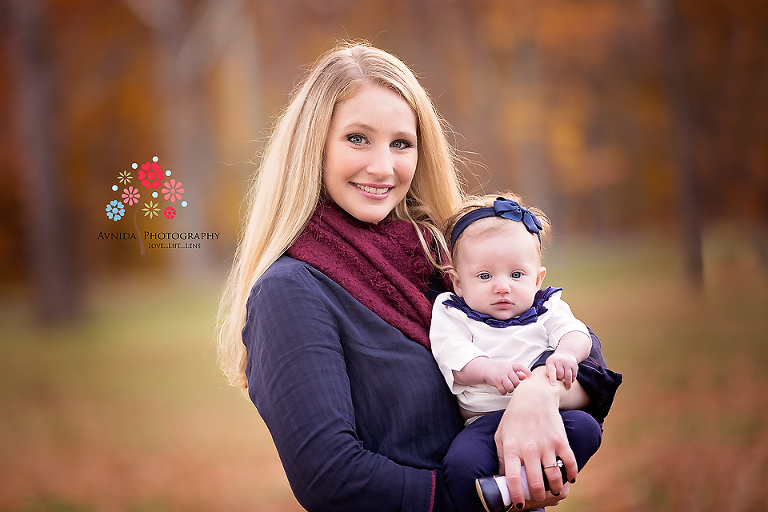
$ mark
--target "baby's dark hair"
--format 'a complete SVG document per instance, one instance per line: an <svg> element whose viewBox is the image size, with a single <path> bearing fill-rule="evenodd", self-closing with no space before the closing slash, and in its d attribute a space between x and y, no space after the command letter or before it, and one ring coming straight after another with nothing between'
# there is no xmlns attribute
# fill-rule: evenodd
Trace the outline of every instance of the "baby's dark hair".
<svg viewBox="0 0 768 512"><path fill-rule="evenodd" d="M520 196L510 191L500 193L477 196L467 196L458 211L448 218L445 224L444 233L446 240L451 240L452 233L457 223L465 214L476 209L486 207L493 207L495 201L501 196L516 202L523 208L527 209L538 219L542 226L539 232L541 244L540 249L543 249L546 243L550 241L552 235L551 230L551 224L547 216L539 208L526 206ZM450 247L452 260L455 256L455 247ZM457 245L462 236L460 234L454 245Z"/></svg>

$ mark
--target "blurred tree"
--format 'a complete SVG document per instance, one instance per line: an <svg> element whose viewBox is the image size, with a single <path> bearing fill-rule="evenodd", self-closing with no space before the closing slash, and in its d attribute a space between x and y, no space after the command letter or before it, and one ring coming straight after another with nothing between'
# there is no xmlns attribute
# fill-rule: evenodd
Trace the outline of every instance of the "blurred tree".
<svg viewBox="0 0 768 512"><path fill-rule="evenodd" d="M57 322L72 318L80 312L81 302L80 274L74 266L69 213L65 207L66 202L58 151L56 123L59 110L54 92L57 87L51 52L45 2L38 0L13 0L10 4L13 34L12 49L19 144L19 160L23 166L21 170L24 197L22 204L24 209L26 248L28 257L34 306L38 317L45 322Z"/></svg>
<svg viewBox="0 0 768 512"><path fill-rule="evenodd" d="M123 0L152 32L155 50L155 72L167 139L169 160L184 173L185 198L190 205L186 225L188 231L209 232L211 227L206 216L206 191L211 184L216 159L213 145L212 118L210 111L210 93L207 88L210 73L235 34L242 37L243 33L232 28L243 28L245 19L244 4L239 0L224 0L200 2L184 2L176 0ZM210 268L213 258L209 244L203 244L199 250L174 252L180 263L175 269L187 277Z"/></svg>
<svg viewBox="0 0 768 512"><path fill-rule="evenodd" d="M547 154L544 128L546 115L546 109L543 103L545 92L542 72L544 64L540 40L537 36L537 29L540 25L541 9L518 2L497 1L489 14L492 21L484 32L490 35L494 44L491 50L497 60L502 81L501 97L502 101L502 123L509 129L502 132L508 134L504 145L510 149L515 187L529 202L543 209L555 223L560 218L554 193L549 159Z"/></svg>
<svg viewBox="0 0 768 512"><path fill-rule="evenodd" d="M671 144L679 191L678 203L686 274L692 284L699 288L703 283L704 272L700 210L700 188L695 166L693 151L691 108L688 97L690 88L686 81L685 53L684 48L685 26L674 0L657 0L655 12L660 28L660 38L664 43L661 59L662 67L662 77L668 97L672 131Z"/></svg>
<svg viewBox="0 0 768 512"><path fill-rule="evenodd" d="M338 39L363 38L395 54L412 66L457 134L454 141L464 155L482 164L468 169L466 181L471 191L513 188L551 214L560 233L577 230L596 236L640 228L685 226L689 272L701 276L701 231L716 223L735 223L755 236L757 251L768 265L768 51L768 3L763 0L639 0L631 3L606 0L549 0L533 3L498 0L395 0L385 3L368 0L220 0L121 0L51 0L0 3L0 22L11 30L0 30L0 126L19 134L18 144L0 137L0 153L8 163L0 168L2 211L17 216L1 220L0 242L19 254L22 210L27 253L39 260L5 257L0 263L12 266L3 277L55 271L55 264L73 268L65 251L49 265L32 243L76 246L75 263L95 274L118 270L168 267L187 277L230 255L249 169L239 165L262 146L269 119L278 113L306 66ZM191 207L173 228L221 231L226 240L194 251L155 251L141 259L118 243L96 243L95 231L120 229L99 213L117 170L154 154L183 180ZM35 61L30 46L9 45L10 34L29 33L18 24L19 13L38 10L51 22L36 30L44 59ZM18 122L9 121L11 82L14 94ZM62 211L80 220L68 226ZM31 146L45 149L33 161ZM49 131L45 137L22 136ZM43 185L51 199L43 201Z"/></svg>

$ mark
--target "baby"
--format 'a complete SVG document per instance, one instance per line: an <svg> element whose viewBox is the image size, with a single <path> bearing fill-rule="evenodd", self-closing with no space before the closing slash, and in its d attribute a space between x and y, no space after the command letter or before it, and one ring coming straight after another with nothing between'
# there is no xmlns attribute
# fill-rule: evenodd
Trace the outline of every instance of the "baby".
<svg viewBox="0 0 768 512"><path fill-rule="evenodd" d="M446 236L451 242L452 267L449 271L455 293L440 294L434 304L430 335L433 354L452 392L456 394L466 427L454 440L443 462L446 483L458 510L494 512L507 509L511 502L504 478L487 478L499 472L494 434L514 388L530 374L530 368L546 352L551 352L546 361L546 373L553 385L560 379L569 390L577 376L578 364L589 356L592 343L587 327L574 317L569 307L561 298L561 288L540 289L547 270L541 264L542 240L547 241L550 229L549 221L541 211L523 207L518 197L507 194L514 199L486 196L472 200L448 223ZM599 446L602 430L596 420L583 410L561 411L569 442L580 470ZM562 461L558 460L548 467L562 467Z"/></svg>

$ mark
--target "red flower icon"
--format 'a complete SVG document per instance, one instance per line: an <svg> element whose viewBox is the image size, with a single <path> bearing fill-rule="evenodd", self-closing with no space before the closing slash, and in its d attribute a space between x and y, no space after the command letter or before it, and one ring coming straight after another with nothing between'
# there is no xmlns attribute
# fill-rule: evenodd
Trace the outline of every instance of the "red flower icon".
<svg viewBox="0 0 768 512"><path fill-rule="evenodd" d="M164 209L164 214L167 219L173 219L176 215L176 210L172 207L168 207Z"/></svg>
<svg viewBox="0 0 768 512"><path fill-rule="evenodd" d="M141 170L138 171L138 177L142 184L148 189L155 189L159 187L163 178L161 168L159 164L155 162L147 162L141 165Z"/></svg>

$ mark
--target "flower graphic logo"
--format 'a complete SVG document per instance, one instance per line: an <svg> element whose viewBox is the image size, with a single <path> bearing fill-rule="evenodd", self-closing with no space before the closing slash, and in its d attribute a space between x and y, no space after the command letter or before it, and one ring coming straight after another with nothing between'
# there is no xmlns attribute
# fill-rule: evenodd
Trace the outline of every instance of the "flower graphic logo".
<svg viewBox="0 0 768 512"><path fill-rule="evenodd" d="M144 216L149 216L151 220L152 216L159 216L160 209L157 203L156 204L151 199L149 203L145 203L143 208Z"/></svg>
<svg viewBox="0 0 768 512"><path fill-rule="evenodd" d="M119 221L125 214L125 210L122 203L116 200L112 200L106 207L106 213L107 217L115 221Z"/></svg>
<svg viewBox="0 0 768 512"><path fill-rule="evenodd" d="M125 202L128 206L132 206L133 204L137 203L140 197L139 191L131 186L123 191L122 197Z"/></svg>
<svg viewBox="0 0 768 512"><path fill-rule="evenodd" d="M122 184L129 184L131 181L132 177L130 172L126 171L122 171L122 172L118 174L118 181Z"/></svg>
<svg viewBox="0 0 768 512"><path fill-rule="evenodd" d="M156 162L147 162L141 165L141 170L138 171L138 177L144 187L148 189L155 189L159 187L163 177L160 165Z"/></svg>
<svg viewBox="0 0 768 512"><path fill-rule="evenodd" d="M185 190L182 188L182 183L180 182L177 183L175 179L171 179L170 182L164 182L165 187L161 191L164 195L164 199L168 200L172 203L176 201L176 200L180 200Z"/></svg>
<svg viewBox="0 0 768 512"><path fill-rule="evenodd" d="M141 208L144 218L152 219L156 217L160 218L161 211L166 220L172 220L179 216L179 209L168 205L164 208L160 204L160 197L157 191L149 193L152 198L156 198L159 202L155 202L151 199L141 205L141 194L138 188L129 185L133 177L130 171L125 170L117 173L117 182L125 186L119 199L113 199L106 205L105 214L111 221L118 222L126 216L126 208L136 206L133 213L134 225L140 245L140 254L145 255L144 240L138 222L138 213ZM182 196L185 192L181 182L174 178L168 179L172 174L170 170L163 171L158 161L160 159L156 156L140 166L136 163L132 163L132 169L137 170L137 178L146 190L154 190L161 188L162 199L186 209L188 200L182 200ZM111 186L112 191L117 192L120 188L116 183Z"/></svg>

